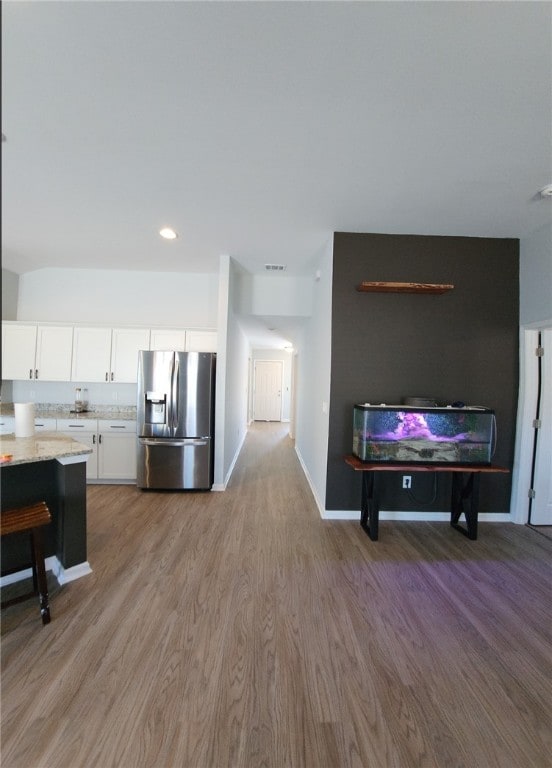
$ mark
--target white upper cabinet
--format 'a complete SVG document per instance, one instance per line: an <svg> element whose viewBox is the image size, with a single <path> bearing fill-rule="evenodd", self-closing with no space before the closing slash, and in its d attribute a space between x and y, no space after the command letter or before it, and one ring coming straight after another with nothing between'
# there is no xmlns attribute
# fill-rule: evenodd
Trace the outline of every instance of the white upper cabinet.
<svg viewBox="0 0 552 768"><path fill-rule="evenodd" d="M149 348L149 329L123 328L112 328L74 327L74 342L72 376L72 381L91 382L100 382L135 383L137 379L138 350Z"/></svg>
<svg viewBox="0 0 552 768"><path fill-rule="evenodd" d="M35 369L37 326L33 325L3 324L2 331L2 380L34 379Z"/></svg>
<svg viewBox="0 0 552 768"><path fill-rule="evenodd" d="M186 331L181 329L151 329L150 350L163 350L186 351Z"/></svg>
<svg viewBox="0 0 552 768"><path fill-rule="evenodd" d="M9 380L23 380L70 381L73 330L72 326L59 326L5 323L2 332L2 378Z"/></svg>
<svg viewBox="0 0 552 768"><path fill-rule="evenodd" d="M114 328L112 332L111 362L110 381L117 382L137 383L138 352L141 350L148 350L150 343L150 333L149 329L128 329Z"/></svg>
<svg viewBox="0 0 552 768"><path fill-rule="evenodd" d="M2 327L2 380L27 380L91 382L136 383L139 350L167 350L205 352L217 352L217 332L205 330L129 328L115 328L96 326L55 325L6 321Z"/></svg>
<svg viewBox="0 0 552 768"><path fill-rule="evenodd" d="M71 377L71 370L73 335L73 328L69 326L42 326L38 325L37 336L35 378L46 381L69 381Z"/></svg>
<svg viewBox="0 0 552 768"><path fill-rule="evenodd" d="M191 330L186 332L186 351L197 352L217 352L217 331L197 331Z"/></svg>
<svg viewBox="0 0 552 768"><path fill-rule="evenodd" d="M111 360L111 328L91 327L74 327L72 371L71 376L72 381L91 382L109 381Z"/></svg>

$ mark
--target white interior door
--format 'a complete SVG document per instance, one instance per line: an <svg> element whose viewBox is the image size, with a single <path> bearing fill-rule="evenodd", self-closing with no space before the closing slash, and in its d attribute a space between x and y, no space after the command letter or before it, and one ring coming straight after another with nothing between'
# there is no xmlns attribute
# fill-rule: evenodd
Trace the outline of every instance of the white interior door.
<svg viewBox="0 0 552 768"><path fill-rule="evenodd" d="M541 425L538 431L535 460L535 469L533 485L534 495L531 506L531 525L552 525L552 329L542 330L541 339L541 345L545 351L541 361L541 384L540 391L541 395L539 413Z"/></svg>
<svg viewBox="0 0 552 768"><path fill-rule="evenodd" d="M281 421L283 361L255 361L254 384L254 420L261 421Z"/></svg>

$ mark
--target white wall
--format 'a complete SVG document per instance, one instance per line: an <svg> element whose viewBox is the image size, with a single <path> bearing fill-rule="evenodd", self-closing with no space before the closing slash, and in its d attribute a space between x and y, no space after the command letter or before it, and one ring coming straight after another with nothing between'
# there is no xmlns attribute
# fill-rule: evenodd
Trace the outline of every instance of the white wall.
<svg viewBox="0 0 552 768"><path fill-rule="evenodd" d="M15 273L8 270L2 269L2 320L13 320L17 319L17 308L18 292L19 276Z"/></svg>
<svg viewBox="0 0 552 768"><path fill-rule="evenodd" d="M257 360L274 361L283 361L282 400L282 421L286 422L290 420L291 390L292 357L291 353L284 350L270 349L253 349L251 355L253 363Z"/></svg>
<svg viewBox="0 0 552 768"><path fill-rule="evenodd" d="M307 320L297 343L298 372L297 399L296 449L307 476L322 515L325 508L329 415L329 406L331 367L331 321L332 299L333 237L319 255L313 270L320 272L319 280L314 282L312 316Z"/></svg>
<svg viewBox="0 0 552 768"><path fill-rule="evenodd" d="M210 328L217 328L218 312L218 274L135 272L116 270L81 270L50 268L27 273L19 277L19 290L15 289L18 320L102 324ZM32 382L14 382L11 396L3 383L2 393L3 399L57 404L73 402L76 383ZM136 405L136 385L88 384L88 397L92 405Z"/></svg>
<svg viewBox="0 0 552 768"><path fill-rule="evenodd" d="M524 326L532 324L542 323L543 327L552 325L552 225L547 225L526 238L520 240L520 325Z"/></svg>
<svg viewBox="0 0 552 768"><path fill-rule="evenodd" d="M276 273L265 275L258 275L242 274L239 292L236 296L236 310L240 313L246 315L275 316L290 316L305 317L310 316L312 309L312 279L305 277L294 277Z"/></svg>
<svg viewBox="0 0 552 768"><path fill-rule="evenodd" d="M219 331L218 342L215 440L215 469L214 488L221 491L228 481L246 435L247 424L248 373L249 344L239 325L234 307L240 290L240 268L229 256L223 255L220 260L218 324Z"/></svg>
<svg viewBox="0 0 552 768"><path fill-rule="evenodd" d="M51 268L30 272L20 276L17 319L24 320L101 323L132 325L217 328L218 307L218 274L135 272L112 270L81 270Z"/></svg>

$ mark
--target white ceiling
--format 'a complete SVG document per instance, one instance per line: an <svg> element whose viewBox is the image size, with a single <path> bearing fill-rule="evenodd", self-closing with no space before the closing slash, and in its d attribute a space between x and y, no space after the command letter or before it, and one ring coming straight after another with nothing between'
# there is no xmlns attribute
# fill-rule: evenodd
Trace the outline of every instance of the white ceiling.
<svg viewBox="0 0 552 768"><path fill-rule="evenodd" d="M287 274L307 274L314 256L334 231L525 237L551 221L551 201L539 198L538 190L552 181L551 3L545 2L18 2L2 2L2 104L3 266L17 273L48 267L216 272L220 254L230 254L250 272L262 272L265 262L287 263ZM162 225L172 225L181 235L175 242L163 242L156 233Z"/></svg>

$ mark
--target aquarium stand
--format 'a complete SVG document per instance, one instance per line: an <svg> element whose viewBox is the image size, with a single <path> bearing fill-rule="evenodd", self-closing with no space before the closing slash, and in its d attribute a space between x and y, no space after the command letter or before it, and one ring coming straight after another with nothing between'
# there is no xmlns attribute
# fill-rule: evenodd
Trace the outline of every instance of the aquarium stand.
<svg viewBox="0 0 552 768"><path fill-rule="evenodd" d="M356 471L362 471L361 511L360 524L372 541L377 541L379 534L379 497L380 479L390 472L412 473L417 472L450 472L452 477L451 504L450 508L451 512L450 525L471 540L477 540L480 475L484 473L509 473L508 469L494 465L465 465L455 464L445 465L409 463L403 464L368 463L362 461L353 455L345 456L345 461ZM465 517L466 525L462 526L459 522L462 513Z"/></svg>

